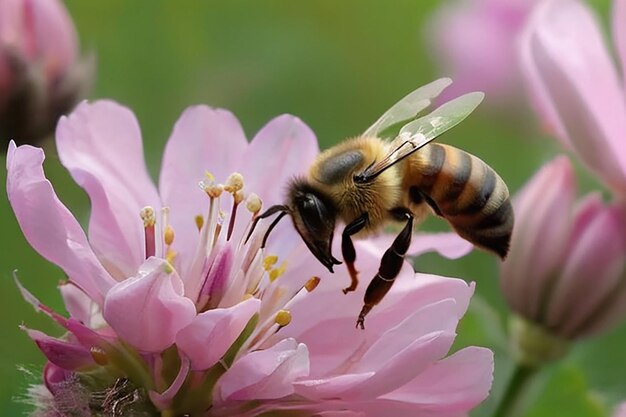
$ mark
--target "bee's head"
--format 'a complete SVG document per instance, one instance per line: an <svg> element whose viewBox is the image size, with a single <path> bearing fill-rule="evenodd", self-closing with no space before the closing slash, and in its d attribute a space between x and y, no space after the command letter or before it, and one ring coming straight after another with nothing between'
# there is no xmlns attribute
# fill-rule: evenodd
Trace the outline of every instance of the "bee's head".
<svg viewBox="0 0 626 417"><path fill-rule="evenodd" d="M302 180L295 180L290 187L290 212L295 228L313 255L333 273L333 266L342 263L333 257L331 251L337 213L336 207L328 197Z"/></svg>

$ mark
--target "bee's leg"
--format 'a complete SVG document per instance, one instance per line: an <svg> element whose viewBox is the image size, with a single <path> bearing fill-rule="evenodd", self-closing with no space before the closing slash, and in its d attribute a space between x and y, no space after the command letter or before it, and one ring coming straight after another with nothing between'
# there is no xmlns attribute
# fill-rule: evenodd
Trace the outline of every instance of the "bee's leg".
<svg viewBox="0 0 626 417"><path fill-rule="evenodd" d="M356 258L356 252L352 241L351 236L357 233L366 226L368 219L368 214L364 213L359 217L348 224L345 228L342 234L342 253L343 259L346 264L351 280L351 285L348 287L343 289L344 294L345 294L356 289L358 285L358 272L354 265Z"/></svg>
<svg viewBox="0 0 626 417"><path fill-rule="evenodd" d="M383 255L378 272L369 284L364 297L364 305L357 320L357 326L364 330L364 319L371 309L380 302L392 286L402 267L403 263L404 257L409 248L412 236L413 222L413 216L409 210L404 210L403 217L407 222L403 229Z"/></svg>

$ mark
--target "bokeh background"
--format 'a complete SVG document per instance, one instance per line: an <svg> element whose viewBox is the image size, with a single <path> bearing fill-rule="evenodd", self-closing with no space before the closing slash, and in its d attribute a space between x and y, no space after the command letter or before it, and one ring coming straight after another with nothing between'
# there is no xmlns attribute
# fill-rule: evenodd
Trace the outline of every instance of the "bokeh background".
<svg viewBox="0 0 626 417"><path fill-rule="evenodd" d="M173 124L186 106L199 103L230 109L238 116L249 138L269 119L283 112L299 116L317 133L322 149L363 130L394 102L418 86L447 74L435 66L424 35L431 13L444 2L432 0L398 0L391 2L368 0L328 0L301 2L285 0L242 1L215 1L115 0L99 1L69 0L65 2L76 23L83 52L96 52L99 72L91 98L112 98L132 108L141 123L147 161L153 175L157 174L163 147ZM11 275L16 269L23 284L50 306L63 310L55 284L64 277L61 271L37 256L22 236L3 191L0 208L0 416L22 416L29 408L21 400L29 383L35 381L44 359L27 336L18 328L19 324L50 330L54 326L22 300ZM545 369L533 387L537 399L527 417L604 416L615 403L626 398L626 324L600 337L574 346L566 359ZM528 106L483 106L464 123L440 139L474 153L490 163L515 192L543 162L557 153L557 147L540 130ZM416 269L477 281L477 294L459 330L457 345L475 344L491 347L496 353L496 377L491 399L474 412L474 416L489 416L511 370L503 334L508 314L499 293L496 263L489 255L475 253L454 262L430 254L416 260ZM47 142L46 170L60 197L85 225L90 203L57 160L52 142ZM580 168L578 178L584 190L599 187ZM609 0L595 0L590 3L603 16L608 16ZM5 183L6 173L0 170L0 182ZM439 228L437 222L425 226Z"/></svg>

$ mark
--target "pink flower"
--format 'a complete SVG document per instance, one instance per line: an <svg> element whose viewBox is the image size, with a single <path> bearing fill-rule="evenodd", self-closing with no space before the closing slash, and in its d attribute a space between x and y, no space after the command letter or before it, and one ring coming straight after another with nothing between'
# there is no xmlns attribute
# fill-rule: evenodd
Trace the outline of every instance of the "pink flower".
<svg viewBox="0 0 626 417"><path fill-rule="evenodd" d="M283 222L273 232L265 249L260 248L267 225L260 224L248 241L245 237L261 203L269 205L281 202L287 179L305 169L319 151L313 132L296 117L285 115L270 121L248 145L240 125L230 112L199 106L187 109L177 122L165 150L158 188L150 180L143 158L139 128L131 111L112 102L82 103L68 118L62 118L57 129L57 146L61 160L92 200L88 239L73 216L56 196L42 169L43 153L39 148L9 145L7 193L26 238L39 253L62 268L70 280L60 287L70 318L55 313L22 288L25 298L68 331L64 338L54 338L36 330L24 328L49 360L44 372L48 406L106 412L156 412L173 415L255 415L271 411L298 411L305 415L415 415L444 416L463 415L485 398L491 386L493 359L489 350L470 347L448 356L458 322L466 310L474 287L461 280L414 273L407 263L387 298L370 314L366 331L354 328L366 286L347 296L340 291L349 281L346 272L330 275L309 252L291 225ZM357 244L358 264L363 276L375 276L381 251L372 241ZM441 239L442 252L460 254L457 239ZM422 242L413 249L429 246Z"/></svg>
<svg viewBox="0 0 626 417"><path fill-rule="evenodd" d="M603 39L603 33L596 18L585 3L577 0L547 0L539 4L529 20L521 41L521 57L524 74L539 115L568 150L572 150L591 171L617 192L626 195L626 148L623 143L626 136L626 96L624 88L624 74L619 74L618 67L626 68L626 0L615 0L613 12L613 40L620 63L617 67Z"/></svg>
<svg viewBox="0 0 626 417"><path fill-rule="evenodd" d="M577 203L573 169L566 157L558 157L539 171L519 193L513 201L516 215L516 227L513 234L510 253L501 269L501 286L507 300L513 311L527 321L535 324L550 334L564 340L571 340L596 334L616 324L626 313L626 237L623 232L626 228L626 209L618 204L604 204L598 194L590 194Z"/></svg>
<svg viewBox="0 0 626 417"><path fill-rule="evenodd" d="M497 103L513 103L521 100L522 92L520 88L521 74L517 63L515 50L516 40L536 0L456 0L446 2L429 21L427 32L430 47L436 59L456 82L444 93L449 97L472 91L480 90L486 92L486 101L493 105Z"/></svg>
<svg viewBox="0 0 626 417"><path fill-rule="evenodd" d="M60 115L70 110L83 94L91 79L93 70L91 61L80 62L78 56L78 38L70 17L60 0L0 0L0 132L8 144L8 138L15 138L19 143L37 140L51 133Z"/></svg>

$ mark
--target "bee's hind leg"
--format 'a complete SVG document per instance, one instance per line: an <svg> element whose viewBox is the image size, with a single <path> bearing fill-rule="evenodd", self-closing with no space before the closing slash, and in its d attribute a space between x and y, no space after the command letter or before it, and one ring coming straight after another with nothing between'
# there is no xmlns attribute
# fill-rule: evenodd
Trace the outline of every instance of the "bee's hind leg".
<svg viewBox="0 0 626 417"><path fill-rule="evenodd" d="M409 248L411 241L414 217L409 210L401 209L394 213L394 215L401 214L407 222L405 226L384 254L381 260L378 272L369 284L364 297L364 305L358 317L356 325L364 330L364 320L369 311L382 300L392 286L402 267L403 263L404 257Z"/></svg>
<svg viewBox="0 0 626 417"><path fill-rule="evenodd" d="M343 289L344 294L356 290L358 283L358 272L355 267L356 253L351 237L353 235L357 233L367 225L369 215L365 213L346 225L342 234L342 253L343 259L348 269L351 280L351 285L348 287Z"/></svg>

